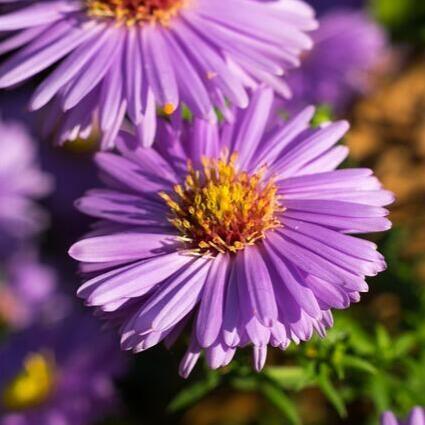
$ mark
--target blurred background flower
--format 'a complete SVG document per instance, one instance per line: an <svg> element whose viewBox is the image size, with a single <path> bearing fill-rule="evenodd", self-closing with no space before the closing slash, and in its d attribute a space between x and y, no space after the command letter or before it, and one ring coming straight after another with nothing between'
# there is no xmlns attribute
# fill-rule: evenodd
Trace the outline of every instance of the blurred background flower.
<svg viewBox="0 0 425 425"><path fill-rule="evenodd" d="M0 350L1 363L0 368L0 424L5 425L82 425L89 424L113 412L119 406L113 380L123 372L125 363L116 341L111 336L100 330L97 321L77 314L72 314L51 324L37 325L10 337Z"/></svg>
<svg viewBox="0 0 425 425"><path fill-rule="evenodd" d="M34 201L45 196L52 190L52 182L48 175L40 170L36 143L33 139L24 125L15 121L5 121L1 119L0 124L0 147L1 151L0 164L0 256L5 256L9 254L27 238L46 228L48 223L48 215Z"/></svg>
<svg viewBox="0 0 425 425"><path fill-rule="evenodd" d="M34 249L28 249L15 253L12 257L8 259L0 269L0 320L6 328L17 329L22 329L39 321L48 321L63 313L66 308L64 299L58 294L57 277L53 269L47 265L40 263Z"/></svg>
<svg viewBox="0 0 425 425"><path fill-rule="evenodd" d="M345 4L341 7L333 9L325 13L321 16L319 29L312 33L314 44L313 48L303 56L300 67L289 72L288 83L292 90L293 96L291 100L282 103L282 108L290 112L301 108L307 104L325 105L341 116L355 97L366 92L371 85L371 73L385 57L386 37L384 30L363 10L353 10L345 8Z"/></svg>

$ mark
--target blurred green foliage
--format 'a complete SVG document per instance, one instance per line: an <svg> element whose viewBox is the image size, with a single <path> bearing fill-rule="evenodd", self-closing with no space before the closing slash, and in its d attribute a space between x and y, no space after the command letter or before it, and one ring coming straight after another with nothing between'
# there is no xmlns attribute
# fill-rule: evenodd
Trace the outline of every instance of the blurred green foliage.
<svg viewBox="0 0 425 425"><path fill-rule="evenodd" d="M421 46L425 45L425 2L422 0L370 0L370 8L373 14L377 19L381 23L388 29L395 41L402 41Z"/></svg>

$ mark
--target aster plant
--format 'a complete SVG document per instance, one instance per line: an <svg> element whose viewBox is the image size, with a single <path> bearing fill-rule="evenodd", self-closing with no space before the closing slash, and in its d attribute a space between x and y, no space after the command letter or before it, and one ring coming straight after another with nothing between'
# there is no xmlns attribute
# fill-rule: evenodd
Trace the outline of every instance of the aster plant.
<svg viewBox="0 0 425 425"><path fill-rule="evenodd" d="M180 374L187 377L204 349L209 367L218 368L229 363L238 347L253 346L253 362L257 371L263 369L268 344L284 349L291 343L310 339L314 331L324 336L326 328L332 325L331 308L345 309L369 288L364 279L385 269L385 261L372 242L356 238L352 234L387 230L390 226L384 206L392 202L393 195L383 189L369 169L335 170L348 155L347 147L336 145L348 128L347 122L327 123L318 128L309 128L315 108L309 107L285 123L273 113L273 93L271 89L262 89L255 92L247 110L236 110L234 123L217 124L195 119L193 123L184 123L179 133L166 123L161 125L158 140L152 148L141 149L131 134L122 132L117 141L119 154L99 153L95 159L108 187L90 191L76 204L82 212L101 219L91 234L71 247L70 255L82 263L82 270L90 277L77 292L89 306L95 306L107 319L120 327L122 348L139 352L164 341L169 347L186 327L192 330L189 348L181 363Z"/></svg>
<svg viewBox="0 0 425 425"><path fill-rule="evenodd" d="M150 145L155 134L157 107L169 116L184 102L195 115L211 120L215 119L214 106L225 109L229 102L239 107L247 107L248 99L246 88L266 83L283 96L289 96L289 90L282 76L287 69L298 65L301 52L311 47L312 43L306 32L316 27L313 10L301 0L230 0L225 2L208 0L47 0L27 3L10 0L5 2L16 6L15 10L0 17L0 30L9 34L0 44L0 54L17 51L0 66L0 88L11 87L36 75L53 66L53 70L36 89L30 104L33 111L49 104L45 120L47 127L53 127L59 118L62 122L58 140L62 141L90 135L95 118L104 136L102 144L104 148L111 147L125 115L136 126L138 135L143 144Z"/></svg>
<svg viewBox="0 0 425 425"><path fill-rule="evenodd" d="M118 407L118 401L113 384L113 379L122 375L125 370L125 363L111 336L101 332L95 320L76 314L47 327L43 326L30 327L23 332L10 337L0 350L0 425L88 425L100 419Z"/></svg>

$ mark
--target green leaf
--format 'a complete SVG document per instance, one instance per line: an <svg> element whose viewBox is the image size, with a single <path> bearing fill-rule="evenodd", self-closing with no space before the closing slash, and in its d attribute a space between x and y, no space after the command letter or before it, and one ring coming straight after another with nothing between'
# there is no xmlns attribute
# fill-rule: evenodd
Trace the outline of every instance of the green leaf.
<svg viewBox="0 0 425 425"><path fill-rule="evenodd" d="M272 384L268 382L264 382L260 387L262 393L268 401L274 405L282 414L286 416L289 421L294 425L301 425L301 420L295 404L285 393L278 388Z"/></svg>
<svg viewBox="0 0 425 425"><path fill-rule="evenodd" d="M234 389L241 391L250 392L256 391L258 388L259 379L255 377L236 377L230 381L230 383Z"/></svg>
<svg viewBox="0 0 425 425"><path fill-rule="evenodd" d="M412 1L410 0L397 1L391 0L371 0L371 6L373 14L382 22L386 25L391 26L397 26L401 25L404 21L408 19L412 8Z"/></svg>
<svg viewBox="0 0 425 425"><path fill-rule="evenodd" d="M358 353L365 355L370 355L374 354L376 349L375 344L373 340L367 332L353 319L346 315L341 315L335 314L335 329L343 331L347 333L349 337L349 343L352 348Z"/></svg>
<svg viewBox="0 0 425 425"><path fill-rule="evenodd" d="M181 109L181 113L183 120L191 122L193 119L193 115L190 109L185 105L183 105Z"/></svg>
<svg viewBox="0 0 425 425"><path fill-rule="evenodd" d="M324 394L336 409L338 413L341 417L346 417L347 413L344 401L338 391L334 386L331 381L329 368L324 364L322 364L319 371L318 382L319 386Z"/></svg>
<svg viewBox="0 0 425 425"><path fill-rule="evenodd" d="M350 355L345 355L342 361L344 366L346 367L346 368L359 370L364 372L372 374L376 374L377 370L375 366L371 363L361 358Z"/></svg>
<svg viewBox="0 0 425 425"><path fill-rule="evenodd" d="M385 327L381 325L377 325L376 328L376 339L378 348L378 352L385 358L387 358L391 357L393 345L389 334Z"/></svg>
<svg viewBox="0 0 425 425"><path fill-rule="evenodd" d="M183 409L193 404L201 399L218 386L219 382L218 376L214 374L215 375L209 375L207 379L203 381L195 383L181 390L176 396L170 403L167 408L170 412L175 412Z"/></svg>
<svg viewBox="0 0 425 425"><path fill-rule="evenodd" d="M414 347L417 343L415 335L411 334L405 334L401 336L393 343L393 350L395 357L403 357L409 353Z"/></svg>
<svg viewBox="0 0 425 425"><path fill-rule="evenodd" d="M334 352L332 356L332 363L339 379L343 379L345 375L344 367L345 347L341 344L337 344L334 350Z"/></svg>
<svg viewBox="0 0 425 425"><path fill-rule="evenodd" d="M371 378L369 386L369 390L377 410L382 411L389 409L391 406L391 401L390 392L391 392L388 381L383 373L380 373Z"/></svg>
<svg viewBox="0 0 425 425"><path fill-rule="evenodd" d="M307 371L301 367L295 366L282 366L280 367L269 367L264 370L264 374L275 382L281 387L285 389L289 389L298 391L306 386L312 382L312 380Z"/></svg>
<svg viewBox="0 0 425 425"><path fill-rule="evenodd" d="M318 127L322 124L331 121L333 116L332 107L328 104L321 104L323 105L319 105L316 109L316 112L312 120L312 126L314 127Z"/></svg>

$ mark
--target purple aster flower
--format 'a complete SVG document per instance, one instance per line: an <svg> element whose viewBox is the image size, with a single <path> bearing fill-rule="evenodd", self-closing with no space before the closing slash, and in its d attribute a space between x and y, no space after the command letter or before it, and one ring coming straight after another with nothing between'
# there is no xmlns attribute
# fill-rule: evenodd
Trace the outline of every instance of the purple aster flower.
<svg viewBox="0 0 425 425"><path fill-rule="evenodd" d="M100 332L95 320L81 316L71 316L65 320L57 322L54 326L30 328L25 332L12 336L0 351L0 425L88 425L114 410L117 406L117 399L112 380L122 373L125 364L120 352L109 335Z"/></svg>
<svg viewBox="0 0 425 425"><path fill-rule="evenodd" d="M367 90L371 70L382 59L386 44L386 37L383 29L364 12L339 9L321 16L319 29L312 34L315 43L313 49L305 55L300 68L289 72L287 81L293 93L292 99L288 102L282 103L287 110L294 112L307 103L316 104L329 104L339 112L343 111L354 96Z"/></svg>
<svg viewBox="0 0 425 425"><path fill-rule="evenodd" d="M381 418L381 425L425 425L425 409L422 407L414 407L411 411L406 421L399 421L393 413L388 411L383 414Z"/></svg>
<svg viewBox="0 0 425 425"><path fill-rule="evenodd" d="M63 300L57 291L57 284L56 275L52 268L46 265L40 263L37 257L33 251L27 249L27 251L16 253L0 268L0 322L4 322L9 328L20 329L27 327L40 319L45 319L50 320L56 313L59 305L63 304Z"/></svg>
<svg viewBox="0 0 425 425"><path fill-rule="evenodd" d="M45 78L32 97L31 109L39 109L50 102L51 108L44 121L51 126L62 112L66 112L59 139L63 140L89 136L95 118L104 134L103 147L110 147L125 115L134 123L144 144L151 145L155 132L157 106L166 114L172 114L183 101L199 118L215 119L214 106L225 107L228 101L239 107L246 107L248 102L247 88L264 82L286 97L290 92L282 77L286 69L298 65L300 52L313 46L305 31L316 28L313 9L301 0L230 0L225 2L208 0L46 0L17 5L17 10L0 17L0 29L13 33L0 44L0 53L19 50L0 67L0 87L11 87L55 65L53 71ZM15 0L8 3L22 4Z"/></svg>
<svg viewBox="0 0 425 425"><path fill-rule="evenodd" d="M0 121L0 146L1 150L0 161L0 253L11 252L11 243L21 240L33 235L42 229L46 223L46 216L43 210L32 201L45 195L51 190L51 179L39 169L36 157L36 149L33 141L23 126L17 123Z"/></svg>
<svg viewBox="0 0 425 425"><path fill-rule="evenodd" d="M200 120L184 124L178 134L167 125L161 126L158 140L151 149L138 148L134 137L123 131L116 142L121 154L99 153L96 159L108 188L91 191L76 204L82 212L102 219L90 235L72 246L69 254L82 262L82 270L92 275L79 289L79 296L121 326L122 348L140 352L162 341L170 346L187 324L192 327L191 343L181 365L181 374L187 377L203 349L210 367L216 368L230 363L237 347L253 345L255 369L260 370L264 365L268 344L285 349L291 341L309 340L315 329L321 336L332 323L330 308L347 308L351 302L359 300L359 293L367 291L366 276L374 276L385 268L385 261L372 242L355 238L349 234L382 231L390 227L385 206L393 201L393 195L383 189L369 169L334 170L347 157L347 147L334 146L349 128L346 122L329 123L313 130L309 125L315 108L309 107L286 123L272 115L273 93L269 88L255 92L247 109L235 111L235 123L219 125Z"/></svg>

